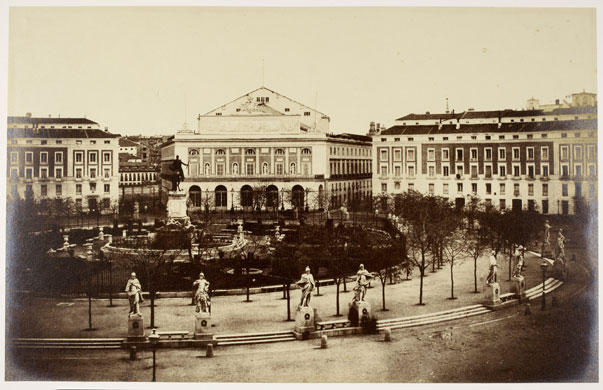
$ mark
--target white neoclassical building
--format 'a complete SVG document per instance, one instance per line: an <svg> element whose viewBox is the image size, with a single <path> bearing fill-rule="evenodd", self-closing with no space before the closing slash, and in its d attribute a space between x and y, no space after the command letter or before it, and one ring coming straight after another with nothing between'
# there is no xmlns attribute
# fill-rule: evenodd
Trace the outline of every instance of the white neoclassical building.
<svg viewBox="0 0 603 390"><path fill-rule="evenodd" d="M170 161L178 156L187 166L183 166L185 179L180 188L187 193L193 207L209 206L216 209L289 208L323 209L328 207L332 208L347 204L353 199L369 199L371 195L371 138L358 135L329 133L330 117L267 88L262 87L198 117L197 131L183 130L168 139L161 147L163 173L169 172ZM164 180L162 186L164 190L162 200L166 201L165 190L170 188L170 183Z"/></svg>

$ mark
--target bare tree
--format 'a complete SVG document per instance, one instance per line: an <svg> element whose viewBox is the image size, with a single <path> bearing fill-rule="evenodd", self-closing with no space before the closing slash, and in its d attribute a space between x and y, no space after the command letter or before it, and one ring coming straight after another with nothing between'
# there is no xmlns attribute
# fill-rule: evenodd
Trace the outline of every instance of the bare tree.
<svg viewBox="0 0 603 390"><path fill-rule="evenodd" d="M458 220L449 220L448 222L453 229L443 238L442 244L443 258L450 266L451 294L450 299L457 299L454 295L454 266L462 263L463 255L467 253L467 249L464 232Z"/></svg>
<svg viewBox="0 0 603 390"><path fill-rule="evenodd" d="M301 246L302 240L297 239L287 242L281 241L275 243L271 266L271 274L281 279L286 292L287 308L287 321L291 321L290 292L290 287L301 274L302 272L303 265L300 260L302 255Z"/></svg>
<svg viewBox="0 0 603 390"><path fill-rule="evenodd" d="M151 304L151 314L150 327L155 329L155 301L159 286L160 280L160 276L165 272L167 268L185 249L183 242L187 239L188 233L183 229L176 231L172 231L164 237L159 238L154 242L138 248L128 252L125 256L127 263L135 270L142 272L143 280L149 293Z"/></svg>

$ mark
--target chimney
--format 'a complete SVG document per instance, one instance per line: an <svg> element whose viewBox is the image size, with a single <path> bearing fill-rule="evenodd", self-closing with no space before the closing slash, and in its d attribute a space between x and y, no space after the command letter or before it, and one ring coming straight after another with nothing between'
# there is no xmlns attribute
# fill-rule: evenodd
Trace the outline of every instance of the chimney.
<svg viewBox="0 0 603 390"><path fill-rule="evenodd" d="M374 134L376 130L375 123L376 122L371 121L370 124L369 132L370 134Z"/></svg>
<svg viewBox="0 0 603 390"><path fill-rule="evenodd" d="M559 105L560 101L559 99L556 99L555 102L556 105Z"/></svg>
<svg viewBox="0 0 603 390"><path fill-rule="evenodd" d="M32 113L31 112L27 112L26 115L26 117L31 118L32 117Z"/></svg>
<svg viewBox="0 0 603 390"><path fill-rule="evenodd" d="M49 114L48 117L51 118L51 114Z"/></svg>
<svg viewBox="0 0 603 390"><path fill-rule="evenodd" d="M106 131L104 132L108 132L108 128L106 125L104 130Z"/></svg>

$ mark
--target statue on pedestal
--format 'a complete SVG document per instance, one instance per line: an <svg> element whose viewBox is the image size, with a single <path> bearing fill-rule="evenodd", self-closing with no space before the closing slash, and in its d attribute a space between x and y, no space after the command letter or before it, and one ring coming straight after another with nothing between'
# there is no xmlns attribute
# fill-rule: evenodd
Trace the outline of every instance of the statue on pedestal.
<svg viewBox="0 0 603 390"><path fill-rule="evenodd" d="M544 244L546 245L550 245L550 233L551 225L550 225L548 220L545 220Z"/></svg>
<svg viewBox="0 0 603 390"><path fill-rule="evenodd" d="M162 173L161 176L163 178L171 181L171 191L181 191L179 185L184 179L184 175L182 165L189 166L180 160L178 154L175 160L172 160L172 163L167 167L169 171L168 173Z"/></svg>
<svg viewBox="0 0 603 390"><path fill-rule="evenodd" d="M489 273L485 282L489 285L497 282L497 272L496 268L498 267L496 258L495 253L497 252L493 251L492 251L490 256L490 260Z"/></svg>
<svg viewBox="0 0 603 390"><path fill-rule="evenodd" d="M300 280L295 284L300 287L302 293L300 301L299 308L303 306L308 307L311 299L311 294L315 287L315 282L313 276L310 272L310 267L305 267L305 273L301 275Z"/></svg>
<svg viewBox="0 0 603 390"><path fill-rule="evenodd" d="M127 283L125 290L128 296L129 301L130 305L130 309L129 316L137 315L142 316L139 309L139 303L144 302L141 285L139 281L136 276L136 273L132 272L130 278Z"/></svg>
<svg viewBox="0 0 603 390"><path fill-rule="evenodd" d="M565 243L566 239L564 235L562 233L562 229L559 229L557 241L558 253L558 257L565 258Z"/></svg>
<svg viewBox="0 0 603 390"><path fill-rule="evenodd" d="M524 264L523 245L522 247L521 245L517 247L516 252L516 265L515 269L513 273L513 277L519 277L523 276L521 274Z"/></svg>
<svg viewBox="0 0 603 390"><path fill-rule="evenodd" d="M359 269L356 275L356 284L353 289L354 295L353 301L364 301L365 296L367 288L370 283L370 280L373 276L365 269L363 264L360 264Z"/></svg>
<svg viewBox="0 0 603 390"><path fill-rule="evenodd" d="M204 278L204 273L200 273L198 278L193 284L193 288L197 285L197 289L195 293L195 297L196 311L198 313L202 312L209 313L209 308L211 304L209 296L209 282Z"/></svg>

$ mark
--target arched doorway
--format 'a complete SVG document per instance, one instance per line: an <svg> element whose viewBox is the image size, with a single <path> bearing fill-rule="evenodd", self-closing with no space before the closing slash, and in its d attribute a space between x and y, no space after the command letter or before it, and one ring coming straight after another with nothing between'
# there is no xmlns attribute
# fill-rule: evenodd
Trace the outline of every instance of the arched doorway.
<svg viewBox="0 0 603 390"><path fill-rule="evenodd" d="M244 208L251 208L253 204L253 191L250 185L244 185L241 189L240 193L241 197L241 206Z"/></svg>
<svg viewBox="0 0 603 390"><path fill-rule="evenodd" d="M304 191L303 187L299 185L295 185L292 189L291 199L293 200L291 202L293 207L299 209L303 209L304 205Z"/></svg>
<svg viewBox="0 0 603 390"><path fill-rule="evenodd" d="M191 201L193 206L196 207L201 207L201 188L195 185L190 187L189 192L189 198Z"/></svg>
<svg viewBox="0 0 603 390"><path fill-rule="evenodd" d="M278 195L278 188L274 185L269 185L266 189L266 207L269 208L273 209L278 207L279 202Z"/></svg>
<svg viewBox="0 0 603 390"><path fill-rule="evenodd" d="M215 188L215 207L218 208L226 208L227 206L227 190L225 186L221 185L220 185Z"/></svg>

